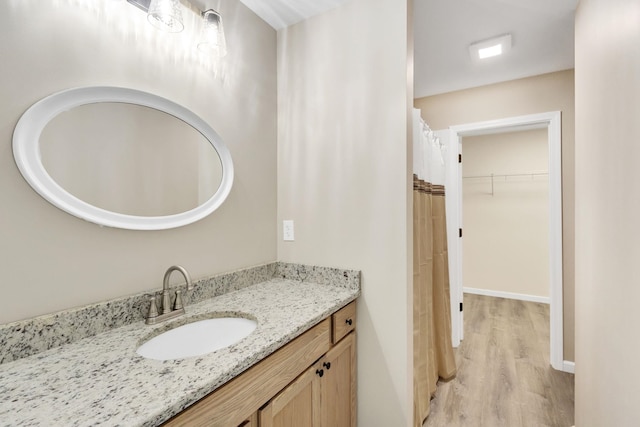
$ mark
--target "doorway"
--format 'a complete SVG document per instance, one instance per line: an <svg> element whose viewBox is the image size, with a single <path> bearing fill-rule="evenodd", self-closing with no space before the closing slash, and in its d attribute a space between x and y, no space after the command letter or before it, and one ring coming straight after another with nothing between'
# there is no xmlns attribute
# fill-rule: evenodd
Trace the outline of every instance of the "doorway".
<svg viewBox="0 0 640 427"><path fill-rule="evenodd" d="M462 143L463 203L462 219L464 223L463 245L463 259L464 295L476 294L549 304L548 234L548 133L545 127L521 131L493 133L479 136L463 137Z"/></svg>
<svg viewBox="0 0 640 427"><path fill-rule="evenodd" d="M462 138L466 137L531 129L547 128L549 155L548 159L549 201L549 278L550 326L550 359L552 367L557 370L570 371L569 367L565 365L563 358L563 320L562 243L561 138L561 113L557 111L453 126L448 131L448 145L446 186L447 190L447 216L450 220L447 225L451 291L452 323L452 338L454 346L458 346L464 337L463 324L463 277L462 268L463 264L462 249L463 230L462 217L462 161L461 150Z"/></svg>

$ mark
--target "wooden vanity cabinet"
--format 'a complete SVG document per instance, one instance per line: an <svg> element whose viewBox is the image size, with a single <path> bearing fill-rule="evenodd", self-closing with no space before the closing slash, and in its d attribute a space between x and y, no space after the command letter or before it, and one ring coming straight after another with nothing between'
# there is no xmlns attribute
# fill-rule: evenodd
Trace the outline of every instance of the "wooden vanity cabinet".
<svg viewBox="0 0 640 427"><path fill-rule="evenodd" d="M355 333L351 333L268 403L264 408L259 411L259 427L356 427L355 337Z"/></svg>
<svg viewBox="0 0 640 427"><path fill-rule="evenodd" d="M355 301L326 319L229 382L167 421L163 426L252 427L356 427L356 367L355 314ZM337 336L342 338L338 343L334 341ZM336 335L336 325L340 332Z"/></svg>
<svg viewBox="0 0 640 427"><path fill-rule="evenodd" d="M332 329L335 333L336 325L341 330L345 329L348 335L338 334L340 341L312 366L262 408L259 413L260 427L356 427L356 347L355 332L351 332L355 327L355 304L346 307L334 315ZM349 324L344 321L348 318L353 319ZM347 324L349 328L341 328L342 324Z"/></svg>

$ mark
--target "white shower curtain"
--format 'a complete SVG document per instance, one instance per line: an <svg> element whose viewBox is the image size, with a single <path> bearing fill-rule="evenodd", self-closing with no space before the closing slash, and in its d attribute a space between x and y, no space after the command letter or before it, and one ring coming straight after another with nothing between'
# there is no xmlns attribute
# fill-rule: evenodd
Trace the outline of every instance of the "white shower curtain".
<svg viewBox="0 0 640 427"><path fill-rule="evenodd" d="M414 110L414 209L413 213L414 233L414 283L413 287L414 305L414 427L420 427L429 414L430 400L436 389L438 378L447 380L455 377L456 369L451 337L450 295L449 285L444 190L445 168L443 147L420 116L420 110Z"/></svg>

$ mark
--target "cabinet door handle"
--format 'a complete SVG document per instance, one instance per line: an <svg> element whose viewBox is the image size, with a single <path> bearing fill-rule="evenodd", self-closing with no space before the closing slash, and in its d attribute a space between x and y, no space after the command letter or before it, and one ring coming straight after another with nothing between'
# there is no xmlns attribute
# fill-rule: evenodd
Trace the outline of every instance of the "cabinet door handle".
<svg viewBox="0 0 640 427"><path fill-rule="evenodd" d="M331 363L329 362L324 362L323 365L328 371L331 367Z"/></svg>
<svg viewBox="0 0 640 427"><path fill-rule="evenodd" d="M350 326L351 326L353 322L351 318L347 319L346 319L345 323L349 325Z"/></svg>
<svg viewBox="0 0 640 427"><path fill-rule="evenodd" d="M316 370L316 374L320 377L323 377L324 373L324 370L322 369L318 369L320 370Z"/></svg>

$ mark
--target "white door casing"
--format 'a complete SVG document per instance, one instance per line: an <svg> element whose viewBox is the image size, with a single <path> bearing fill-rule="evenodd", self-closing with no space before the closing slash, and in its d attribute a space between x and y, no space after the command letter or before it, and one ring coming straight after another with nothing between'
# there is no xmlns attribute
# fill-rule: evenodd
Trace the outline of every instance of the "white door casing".
<svg viewBox="0 0 640 427"><path fill-rule="evenodd" d="M446 174L446 192L447 224L452 316L452 339L454 346L458 346L463 336L463 313L459 311L459 306L462 302L463 292L462 269L462 241L458 233L458 228L462 228L462 189L461 166L459 162L462 137L547 127L549 154L549 262L550 284L550 359L552 368L570 372L572 364L564 363L563 356L563 288L562 265L562 189L561 146L561 113L557 111L451 126L449 130L448 142L441 136L442 141L447 143Z"/></svg>
<svg viewBox="0 0 640 427"><path fill-rule="evenodd" d="M449 188L448 175L450 167L448 157L451 150L451 134L449 129L434 131L434 134L447 149L445 156L445 167L447 176L445 184L445 189L446 193L445 202L447 217L446 225L447 231L447 240L449 259L449 269L450 283L462 283L462 271L454 267L461 264L462 251L459 251L458 258L451 258L455 256L451 252L451 245L453 241L458 239L458 227L462 227L460 215L455 222L449 219L449 214L453 209L457 209L457 205L453 201L454 193L449 192ZM456 289L452 286L450 292L451 293L450 302L452 322L452 343L454 347L458 347L463 337L463 311L460 310L460 305L463 301L462 286ZM453 151L459 152L456 146ZM461 191L459 196L461 198Z"/></svg>

